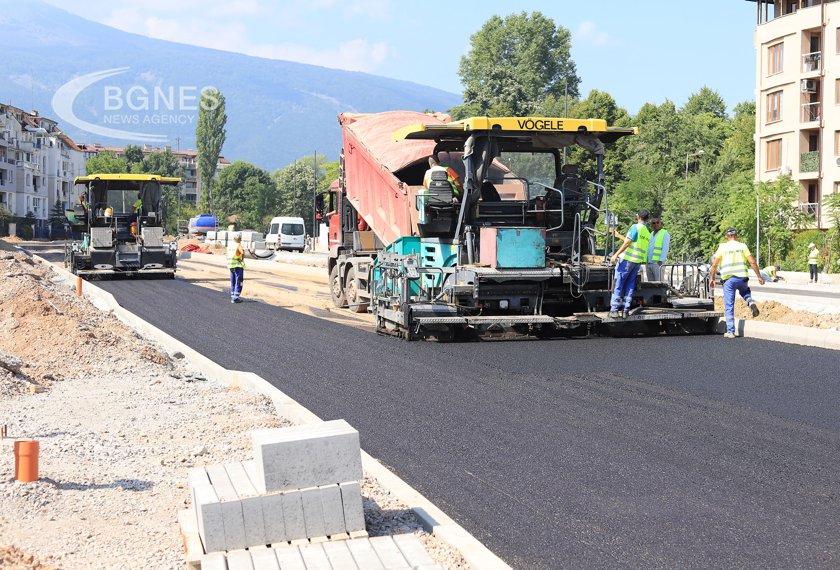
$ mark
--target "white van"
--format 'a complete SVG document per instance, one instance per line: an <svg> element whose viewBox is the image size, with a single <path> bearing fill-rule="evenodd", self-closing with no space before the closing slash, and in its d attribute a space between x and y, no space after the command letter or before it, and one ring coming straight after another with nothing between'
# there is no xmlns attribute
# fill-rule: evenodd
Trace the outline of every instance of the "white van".
<svg viewBox="0 0 840 570"><path fill-rule="evenodd" d="M305 227L303 217L275 217L271 219L269 228L265 238L266 248L277 250L295 250L303 253L305 245Z"/></svg>

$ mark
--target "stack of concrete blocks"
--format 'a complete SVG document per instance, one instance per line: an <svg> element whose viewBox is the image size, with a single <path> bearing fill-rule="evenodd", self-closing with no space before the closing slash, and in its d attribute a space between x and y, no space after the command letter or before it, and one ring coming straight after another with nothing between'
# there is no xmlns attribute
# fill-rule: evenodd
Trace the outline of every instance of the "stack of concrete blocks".
<svg viewBox="0 0 840 570"><path fill-rule="evenodd" d="M258 431L253 433L254 461L195 468L188 474L199 534L206 552L225 551L310 539L315 542L337 537L366 536L360 485L362 474L359 433L342 419L316 424Z"/></svg>

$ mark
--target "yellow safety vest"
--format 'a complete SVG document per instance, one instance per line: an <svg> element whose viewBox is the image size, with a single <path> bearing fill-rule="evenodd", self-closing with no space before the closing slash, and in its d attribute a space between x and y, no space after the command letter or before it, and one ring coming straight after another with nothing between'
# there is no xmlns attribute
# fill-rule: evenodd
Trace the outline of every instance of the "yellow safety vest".
<svg viewBox="0 0 840 570"><path fill-rule="evenodd" d="M245 268L244 259L244 251L240 244L235 242L231 245L228 245L227 251L229 262L229 268L233 269L238 268Z"/></svg>
<svg viewBox="0 0 840 570"><path fill-rule="evenodd" d="M775 266L769 266L763 269L764 273L765 273L772 278L776 278L776 274L777 270L776 270Z"/></svg>
<svg viewBox="0 0 840 570"><path fill-rule="evenodd" d="M640 222L634 225L637 227L637 239L625 251L621 257L623 260L634 263L646 263L647 259L647 254L651 235L648 229L644 223Z"/></svg>
<svg viewBox="0 0 840 570"><path fill-rule="evenodd" d="M133 206L133 210L135 213L139 213L142 207L142 199L138 198L134 204Z"/></svg>
<svg viewBox="0 0 840 570"><path fill-rule="evenodd" d="M653 245L652 258L647 261L658 262L664 262L665 260L662 255L662 251L664 243L664 238L667 233L665 229L661 229L655 233Z"/></svg>
<svg viewBox="0 0 840 570"><path fill-rule="evenodd" d="M808 259L808 263L812 265L817 265L820 252L817 248L813 248L809 253Z"/></svg>
<svg viewBox="0 0 840 570"><path fill-rule="evenodd" d="M748 264L747 257L751 255L747 246L743 243L734 240L721 243L714 257L721 259L720 266L721 277L725 280L730 277L746 278L748 275Z"/></svg>

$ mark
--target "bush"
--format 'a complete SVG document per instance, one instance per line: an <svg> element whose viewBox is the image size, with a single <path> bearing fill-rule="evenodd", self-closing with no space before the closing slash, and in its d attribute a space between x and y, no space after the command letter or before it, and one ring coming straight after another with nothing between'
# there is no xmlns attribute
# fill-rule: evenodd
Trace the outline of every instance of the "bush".
<svg viewBox="0 0 840 570"><path fill-rule="evenodd" d="M817 230L806 230L795 235L792 246L782 265L783 270L806 272L808 271L808 254L809 250L808 245L813 242L822 251L824 255L828 255L827 236L823 231ZM821 270L824 265L821 262L820 266Z"/></svg>

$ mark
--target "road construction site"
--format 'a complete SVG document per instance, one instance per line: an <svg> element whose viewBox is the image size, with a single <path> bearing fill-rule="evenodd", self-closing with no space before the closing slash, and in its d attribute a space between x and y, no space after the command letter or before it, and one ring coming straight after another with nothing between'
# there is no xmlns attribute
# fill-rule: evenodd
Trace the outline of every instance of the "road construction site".
<svg viewBox="0 0 840 570"><path fill-rule="evenodd" d="M226 292L228 277L222 255L193 254L180 262L176 281L103 280L95 285L112 294L121 306L225 368L254 372L323 419L344 419L360 432L362 448L391 469L513 568L726 566L823 567L836 565L840 556L840 521L833 501L840 458L840 412L837 408L836 352L747 337L725 342L719 335L594 338L474 343L408 343L374 334L370 317L332 308L317 255L296 257L312 266L248 259L243 304L231 305ZM176 567L180 560L175 512L184 505L187 465L244 459L247 430L283 423L255 396L209 385L170 363L157 365L140 340L127 332L107 334L106 317L86 317L90 346L120 345L120 359L92 360L85 374L65 372L65 382L38 376L65 364L70 349L35 327L30 340L0 349L36 363L25 347L55 342L50 359L23 372L48 391L3 400L3 417L19 418L17 426L44 437L44 474L52 480L30 487L4 480L3 491L13 505L0 522L11 543L60 567L98 566L91 560L114 559L112 566ZM71 385L81 390L90 409L108 411L82 429L68 402L52 411L43 401ZM47 461L50 440L81 456L61 467ZM108 449L147 440L144 461ZM435 559L449 569L464 563L451 552ZM28 249L51 259L50 244L25 244ZM38 532L28 533L19 521L31 521ZM164 425L136 428L153 417ZM103 518L142 526L103 524ZM42 303L38 310L49 315L53 308ZM154 397L138 390L160 390Z"/></svg>

